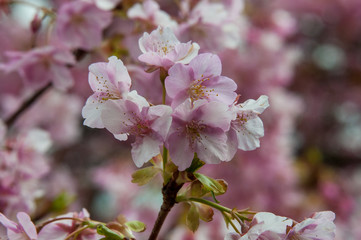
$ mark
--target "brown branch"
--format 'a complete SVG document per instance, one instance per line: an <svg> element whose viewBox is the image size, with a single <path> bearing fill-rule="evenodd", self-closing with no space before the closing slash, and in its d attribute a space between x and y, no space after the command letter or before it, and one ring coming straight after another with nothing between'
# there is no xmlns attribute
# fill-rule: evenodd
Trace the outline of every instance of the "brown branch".
<svg viewBox="0 0 361 240"><path fill-rule="evenodd" d="M150 236L148 240L156 240L162 226L168 214L173 206L175 205L176 201L176 197L178 192L183 185L183 183L179 184L176 181L179 174L179 172L178 171L173 174L173 176L170 180L162 189L163 199L163 203L158 214L155 224L153 228Z"/></svg>
<svg viewBox="0 0 361 240"><path fill-rule="evenodd" d="M20 106L20 108L7 119L5 120L5 124L6 124L8 128L10 128L21 114L31 106L45 91L51 87L52 83L50 82L45 86L37 91L28 99Z"/></svg>

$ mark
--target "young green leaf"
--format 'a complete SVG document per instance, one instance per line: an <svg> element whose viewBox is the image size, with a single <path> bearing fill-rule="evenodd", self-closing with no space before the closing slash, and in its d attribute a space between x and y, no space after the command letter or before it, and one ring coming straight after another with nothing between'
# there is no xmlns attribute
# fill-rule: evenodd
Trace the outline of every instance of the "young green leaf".
<svg viewBox="0 0 361 240"><path fill-rule="evenodd" d="M220 181L214 179L199 173L194 173L194 175L203 185L208 191L212 191L214 194L219 195L223 194L225 193L227 189L226 185L224 185L224 181L220 182Z"/></svg>
<svg viewBox="0 0 361 240"><path fill-rule="evenodd" d="M137 221L128 221L130 222L126 222L125 225L131 229L132 231L137 232L141 232L145 231L146 227L146 226L143 222Z"/></svg>
<svg viewBox="0 0 361 240"><path fill-rule="evenodd" d="M161 169L157 168L153 166L149 166L151 167L146 167L138 170L133 173L132 176L132 182L137 184L140 186L144 185L151 181L157 174L161 172Z"/></svg>
<svg viewBox="0 0 361 240"><path fill-rule="evenodd" d="M105 236L105 239L110 240L123 240L124 238L124 236L123 235L119 235L113 231L109 229L109 228L102 224L99 224L97 227L97 232L100 236L101 235Z"/></svg>

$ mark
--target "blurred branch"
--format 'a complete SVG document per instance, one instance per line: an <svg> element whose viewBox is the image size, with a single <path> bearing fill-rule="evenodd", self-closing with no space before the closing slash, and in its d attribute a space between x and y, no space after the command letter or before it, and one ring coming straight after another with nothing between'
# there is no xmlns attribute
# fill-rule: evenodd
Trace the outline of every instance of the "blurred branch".
<svg viewBox="0 0 361 240"><path fill-rule="evenodd" d="M52 86L52 83L50 82L45 86L37 91L28 99L20 106L20 108L7 119L6 118L5 123L9 129L12 125L13 125L19 116L25 111L41 96Z"/></svg>

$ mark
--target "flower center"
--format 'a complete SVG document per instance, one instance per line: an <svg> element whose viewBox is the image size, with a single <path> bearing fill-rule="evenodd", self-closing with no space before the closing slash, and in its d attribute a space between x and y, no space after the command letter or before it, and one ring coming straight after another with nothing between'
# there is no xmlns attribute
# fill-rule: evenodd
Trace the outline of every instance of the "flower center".
<svg viewBox="0 0 361 240"><path fill-rule="evenodd" d="M215 91L214 89L207 89L205 85L204 87L203 83L209 80L209 78L202 78L204 79L199 79L193 82L190 87L188 91L189 97L191 98L192 102L199 99L204 99L205 97L207 100L211 93Z"/></svg>
<svg viewBox="0 0 361 240"><path fill-rule="evenodd" d="M201 122L193 120L187 124L186 127L186 134L189 139L192 145L195 141L199 141L203 138L202 137L200 133L205 129L205 126L199 123Z"/></svg>
<svg viewBox="0 0 361 240"><path fill-rule="evenodd" d="M170 52L175 48L175 46L169 42L169 40L165 41L159 41L153 44L154 49L156 49L156 51L160 56L164 56L168 54Z"/></svg>
<svg viewBox="0 0 361 240"><path fill-rule="evenodd" d="M100 94L97 96L97 100L99 103L103 103L106 101L110 99L112 100L121 99L121 95L110 86L109 81L102 76L96 76L97 85L97 89L95 90Z"/></svg>
<svg viewBox="0 0 361 240"><path fill-rule="evenodd" d="M149 127L149 122L142 119L133 112L128 116L130 116L128 119L129 123L125 122L123 120L122 124L127 128L127 133L137 136L143 136L148 134L151 130ZM132 123L130 124L129 124L130 121Z"/></svg>

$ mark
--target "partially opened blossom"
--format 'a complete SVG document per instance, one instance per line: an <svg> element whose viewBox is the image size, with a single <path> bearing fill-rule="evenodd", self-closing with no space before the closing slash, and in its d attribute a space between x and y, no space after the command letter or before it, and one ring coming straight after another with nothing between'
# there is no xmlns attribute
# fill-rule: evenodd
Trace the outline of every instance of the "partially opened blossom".
<svg viewBox="0 0 361 240"><path fill-rule="evenodd" d="M144 104L144 101L137 101L137 99L129 100L131 99L124 99L122 100L108 101L103 108L102 115L102 120L106 128L115 135L118 140L126 140L128 135L135 135L135 141L132 145L132 149L131 151L133 160L137 167L141 167L144 163L149 161L152 157L157 156L160 152L160 147L164 142L168 132L171 122L171 115L172 111L171 107L163 105L151 106Z"/></svg>
<svg viewBox="0 0 361 240"><path fill-rule="evenodd" d="M31 220L29 216L24 212L20 212L18 213L17 214L17 218L19 223L14 222L10 220L1 213L0 214L0 224L1 224L6 228L7 232L7 236L9 240L37 240L38 238L36 228L34 224Z"/></svg>
<svg viewBox="0 0 361 240"><path fill-rule="evenodd" d="M172 30L168 27L163 27L159 26L156 30L152 31L151 34L145 33L139 40L139 47L143 54L140 55L138 59L143 62L149 65L158 67L162 67L167 70L176 63L182 63L187 64L198 54L199 46L197 43L191 43L190 41L186 43L182 43L177 39Z"/></svg>
<svg viewBox="0 0 361 240"><path fill-rule="evenodd" d="M40 231L38 236L38 240L64 240L70 234L77 230L81 226L81 222L74 219L65 219L61 220L55 221L44 226ZM95 229L89 229L89 228L82 231L77 235L77 239L82 240L96 240L102 238L97 233ZM80 213L73 212L58 216L57 218L75 218L84 220L88 220L90 215L86 209L82 209Z"/></svg>
<svg viewBox="0 0 361 240"><path fill-rule="evenodd" d="M166 12L161 10L158 3L156 1L152 0L147 0L142 3L143 4L137 3L135 4L128 10L127 15L130 19L138 19L148 22L146 23L151 23L156 26L158 26L169 27L173 29L177 26L177 22L171 19L170 15Z"/></svg>
<svg viewBox="0 0 361 240"><path fill-rule="evenodd" d="M336 227L334 223L335 215L332 211L325 211L323 212L319 212L315 213L310 217L301 222L296 224L290 231L287 236L286 240L335 240L335 233Z"/></svg>
<svg viewBox="0 0 361 240"><path fill-rule="evenodd" d="M120 99L124 97L129 92L131 84L131 80L127 70L121 60L114 56L113 56L108 59L109 61L108 63L104 62L100 62L89 65L89 84L91 88L94 92L87 100L86 104L83 108L82 113L83 117L85 118L84 125L95 128L104 128L104 126L100 116L101 116L101 111L104 103L110 99Z"/></svg>
<svg viewBox="0 0 361 240"><path fill-rule="evenodd" d="M15 71L18 71L25 81L26 86L33 88L38 88L44 86L49 82L53 82L54 86L59 89L64 90L72 86L73 84L73 79L67 65L72 65L75 63L75 59L69 50L63 48L63 47L52 45L42 47L38 47L26 52L18 52L12 51L6 52L9 61L5 64L0 65L0 69L8 73Z"/></svg>
<svg viewBox="0 0 361 240"><path fill-rule="evenodd" d="M112 19L112 15L110 11L105 11L98 8L93 2L79 1L73 1L62 4L57 13L56 32L57 39L63 42L71 48L79 48L89 50L99 45L102 40L102 30L108 25L109 25Z"/></svg>
<svg viewBox="0 0 361 240"><path fill-rule="evenodd" d="M196 152L200 160L210 164L214 164L223 161L229 161L234 156L230 156L226 133L229 129L231 120L234 118L234 114L229 109L227 105L221 102L208 102L202 99L195 101L192 105L190 98L177 107L172 115L173 119L170 131L167 140L167 146L171 159L179 168L179 170L184 170L189 167Z"/></svg>
<svg viewBox="0 0 361 240"><path fill-rule="evenodd" d="M267 96L263 95L256 100L250 99L243 103L233 106L232 110L236 113L237 116L235 120L233 120L231 124L231 128L229 132L229 144L233 145L234 149L239 149L247 151L256 149L260 146L260 142L259 138L264 137L264 129L262 121L258 115L262 113L269 105Z"/></svg>
<svg viewBox="0 0 361 240"><path fill-rule="evenodd" d="M210 53L197 55L188 65L185 65L178 63L171 67L168 72L169 76L165 80L165 85L168 95L172 100L172 107L175 107L183 102L189 97L193 102L199 99L205 99L208 101L218 101L226 103L227 105L231 105L235 100L237 96L236 92L237 86L235 82L231 79L223 76L220 76L222 68L221 62L218 56Z"/></svg>

